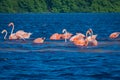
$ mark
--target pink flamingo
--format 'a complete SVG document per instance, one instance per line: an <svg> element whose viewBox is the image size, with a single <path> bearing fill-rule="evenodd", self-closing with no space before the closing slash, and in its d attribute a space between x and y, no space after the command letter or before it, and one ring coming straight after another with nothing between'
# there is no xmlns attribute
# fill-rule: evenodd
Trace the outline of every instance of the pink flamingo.
<svg viewBox="0 0 120 80"><path fill-rule="evenodd" d="M35 43L43 43L45 39L46 38L38 38L33 41Z"/></svg>
<svg viewBox="0 0 120 80"><path fill-rule="evenodd" d="M3 34L4 32L5 34L4 38L6 41L6 37L8 33L7 30L4 29L1 33Z"/></svg>
<svg viewBox="0 0 120 80"><path fill-rule="evenodd" d="M71 42L75 42L73 41L78 40L81 38L85 38L85 35L81 33L76 33L76 35L72 36L70 39Z"/></svg>
<svg viewBox="0 0 120 80"><path fill-rule="evenodd" d="M60 40L62 36L61 34L55 33L50 37L50 40Z"/></svg>
<svg viewBox="0 0 120 80"><path fill-rule="evenodd" d="M72 42L76 45L82 46L86 46L90 45L93 46L97 46L98 44L97 40L96 39L97 36L92 34L94 33L90 31L92 30L90 28L86 33L86 38L84 40L84 37L82 37L77 40L76 40ZM90 36L87 35L90 34Z"/></svg>
<svg viewBox="0 0 120 80"><path fill-rule="evenodd" d="M120 34L120 32L115 32L109 35L111 36L108 36L112 39L113 39L117 38Z"/></svg>
<svg viewBox="0 0 120 80"><path fill-rule="evenodd" d="M62 35L62 39L66 39L65 40L66 43L68 38L69 39L73 34L72 34L66 31L68 30L64 29L63 28L62 33L65 33L63 34Z"/></svg>
<svg viewBox="0 0 120 80"><path fill-rule="evenodd" d="M93 33L92 29L89 29L86 33L86 39L85 39L87 42L87 46L88 44L92 46L97 46L98 44L97 40L96 39L97 35L93 35ZM90 36L87 35L90 34Z"/></svg>
<svg viewBox="0 0 120 80"><path fill-rule="evenodd" d="M15 39L21 39L25 40L23 36L20 34L15 35L17 34L12 32L14 31L14 23L12 22L8 24L8 26L12 26L12 30L10 35L9 38L10 40ZM21 29L20 31L22 31Z"/></svg>
<svg viewBox="0 0 120 80"><path fill-rule="evenodd" d="M89 31L86 32L86 37L89 39L87 40L96 39L97 35L93 35L93 30L91 28L87 30ZM90 36L88 36L89 33Z"/></svg>
<svg viewBox="0 0 120 80"><path fill-rule="evenodd" d="M11 24L10 22L8 26L12 26L12 29L11 34L9 39L24 39L24 40L29 38L32 34L33 33L29 33L22 31L24 30L20 30L13 34L14 28L14 23L12 21Z"/></svg>

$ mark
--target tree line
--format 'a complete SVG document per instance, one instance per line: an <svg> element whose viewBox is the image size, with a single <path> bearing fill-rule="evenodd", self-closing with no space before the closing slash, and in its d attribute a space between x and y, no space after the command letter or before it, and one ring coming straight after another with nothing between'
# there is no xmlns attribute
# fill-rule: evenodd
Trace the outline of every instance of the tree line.
<svg viewBox="0 0 120 80"><path fill-rule="evenodd" d="M31 12L36 13L51 12L59 13L74 12L120 12L120 0L0 0L0 13L22 13Z"/></svg>

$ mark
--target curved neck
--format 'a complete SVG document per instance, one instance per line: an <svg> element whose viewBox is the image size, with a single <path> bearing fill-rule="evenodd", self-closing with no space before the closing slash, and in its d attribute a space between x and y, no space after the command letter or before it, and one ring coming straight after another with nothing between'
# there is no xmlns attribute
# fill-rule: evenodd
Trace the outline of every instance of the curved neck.
<svg viewBox="0 0 120 80"><path fill-rule="evenodd" d="M86 39L88 37L88 33L89 35L90 33L89 29L86 33Z"/></svg>
<svg viewBox="0 0 120 80"><path fill-rule="evenodd" d="M65 42L67 42L66 36L67 38L67 33L66 29L62 29L64 30L62 31L65 35Z"/></svg>
<svg viewBox="0 0 120 80"><path fill-rule="evenodd" d="M86 33L86 37L88 37L88 33L92 38L93 33L92 29L89 29Z"/></svg>
<svg viewBox="0 0 120 80"><path fill-rule="evenodd" d="M91 38L93 34L93 30L91 29L90 28Z"/></svg>
<svg viewBox="0 0 120 80"><path fill-rule="evenodd" d="M4 33L5 32L4 40L5 38L6 40L7 35L7 31L5 30L5 31L1 33Z"/></svg>
<svg viewBox="0 0 120 80"><path fill-rule="evenodd" d="M67 33L66 29L62 29L64 30L62 31L63 33Z"/></svg>
<svg viewBox="0 0 120 80"><path fill-rule="evenodd" d="M14 23L12 26L11 34L13 34L14 28Z"/></svg>

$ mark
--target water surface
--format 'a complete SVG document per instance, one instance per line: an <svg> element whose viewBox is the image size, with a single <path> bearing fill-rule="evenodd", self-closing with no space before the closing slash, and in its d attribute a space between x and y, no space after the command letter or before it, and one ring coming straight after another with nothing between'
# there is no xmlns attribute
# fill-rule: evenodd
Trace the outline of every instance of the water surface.
<svg viewBox="0 0 120 80"><path fill-rule="evenodd" d="M18 31L19 30L23 30L27 32L33 32L32 36L28 40L24 41L20 40L3 40L3 36L1 33L0 42L0 75L0 79L2 80L6 79L15 80L23 80L32 79L41 80L39 79L46 80L74 80L72 79L79 80L120 80L120 58L119 60L120 52L120 38L113 40L109 39L110 32L111 33L116 31L120 31L120 13L73 13L69 14L65 13L61 14L54 14L48 13L44 14L0 14L0 32L4 29L6 29L10 35L11 27L7 27L9 22L14 22L15 26L15 28L14 32ZM93 46L84 47L76 46L72 43L68 41L65 44L64 40L54 41L49 40L49 37L54 33L59 32L57 33L62 33L62 29L66 28L69 32L70 32L74 34L77 32L85 33L89 28L93 28L94 34L98 34L97 38L98 42L98 46L92 47ZM35 44L32 42L35 38L39 37L46 37L45 43L43 44Z"/></svg>

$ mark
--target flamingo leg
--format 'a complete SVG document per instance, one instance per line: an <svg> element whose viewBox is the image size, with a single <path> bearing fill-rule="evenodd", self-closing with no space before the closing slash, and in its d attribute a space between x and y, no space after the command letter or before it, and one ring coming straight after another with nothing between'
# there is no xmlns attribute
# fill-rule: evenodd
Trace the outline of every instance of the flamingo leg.
<svg viewBox="0 0 120 80"><path fill-rule="evenodd" d="M23 36L19 35L19 37L25 41L25 38Z"/></svg>

